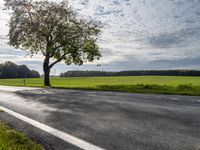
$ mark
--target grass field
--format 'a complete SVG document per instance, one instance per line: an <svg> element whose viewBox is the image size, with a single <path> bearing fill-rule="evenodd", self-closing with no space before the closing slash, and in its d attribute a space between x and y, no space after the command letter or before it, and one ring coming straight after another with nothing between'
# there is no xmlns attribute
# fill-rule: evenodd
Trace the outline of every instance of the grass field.
<svg viewBox="0 0 200 150"><path fill-rule="evenodd" d="M24 134L13 129L4 124L5 123L0 122L0 149L3 150L43 150L42 146L34 142Z"/></svg>
<svg viewBox="0 0 200 150"><path fill-rule="evenodd" d="M127 76L123 77L85 77L63 78L52 78L51 81L52 87L62 88L83 89L97 90L116 91L132 92L147 93L153 93L176 94L199 95L200 95L200 77L193 77L173 76ZM0 79L0 85L24 86L24 82L22 81L25 79ZM26 79L26 84L25 86L42 87L43 87L43 79L41 78L39 79Z"/></svg>

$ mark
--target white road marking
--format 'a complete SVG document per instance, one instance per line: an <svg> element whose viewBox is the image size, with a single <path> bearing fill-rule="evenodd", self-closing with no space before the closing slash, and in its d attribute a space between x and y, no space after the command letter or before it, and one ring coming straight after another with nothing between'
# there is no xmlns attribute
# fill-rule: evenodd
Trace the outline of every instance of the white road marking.
<svg viewBox="0 0 200 150"><path fill-rule="evenodd" d="M59 130L46 125L34 120L20 114L4 107L2 106L0 106L0 110L1 110L15 117L36 127L46 132L71 144L85 150L106 150L104 149L99 147L85 141L75 137L71 135L66 133Z"/></svg>

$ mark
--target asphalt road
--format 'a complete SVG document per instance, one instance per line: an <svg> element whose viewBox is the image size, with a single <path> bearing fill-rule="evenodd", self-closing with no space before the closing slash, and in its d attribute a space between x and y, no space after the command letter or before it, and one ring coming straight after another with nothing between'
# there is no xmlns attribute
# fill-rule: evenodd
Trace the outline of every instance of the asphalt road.
<svg viewBox="0 0 200 150"><path fill-rule="evenodd" d="M196 150L200 149L200 97L164 95L142 94L136 94L116 92L98 92L92 91L70 90L49 89L23 88L0 86L0 105L15 111L28 117L77 137L93 144L109 150Z"/></svg>

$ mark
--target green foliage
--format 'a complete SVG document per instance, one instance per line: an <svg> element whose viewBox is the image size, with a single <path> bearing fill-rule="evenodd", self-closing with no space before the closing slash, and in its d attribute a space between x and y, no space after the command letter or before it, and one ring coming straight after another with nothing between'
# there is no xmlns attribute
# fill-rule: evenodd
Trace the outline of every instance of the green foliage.
<svg viewBox="0 0 200 150"><path fill-rule="evenodd" d="M136 85L106 85L98 86L97 88L98 90L107 91L117 91L126 92L143 93L147 93L164 94L169 94L186 95L196 95L200 96L200 86L192 86L190 89L186 88L180 88L180 86L179 85L174 87L174 86L163 85L159 85L143 84L138 84ZM181 85L181 87L189 87L186 85Z"/></svg>
<svg viewBox="0 0 200 150"><path fill-rule="evenodd" d="M33 141L24 134L14 130L15 129L12 129L6 125L2 123L0 123L0 149L5 150L43 150L42 146L33 142Z"/></svg>
<svg viewBox="0 0 200 150"><path fill-rule="evenodd" d="M85 62L91 62L96 59L99 59L101 56L98 45L96 43L101 30L101 26L99 23L92 21L88 21L84 19L80 19L76 12L69 6L67 1L58 2L45 0L38 1L30 0L5 0L5 7L12 10L9 27L10 27L9 33L9 37L10 45L18 49L26 50L29 54L33 55L39 53L45 57L43 65L44 77L44 86L50 86L50 82L49 78L50 70L54 65L62 61L64 61L68 65L73 64L77 65L81 65Z"/></svg>
<svg viewBox="0 0 200 150"><path fill-rule="evenodd" d="M200 77L187 77L179 76L181 77L173 76L126 76L122 77L83 77L61 78L52 78L52 83L53 87L58 88L81 89L97 90L108 91L119 91L125 92L148 93L152 93L175 94L198 95L200 95ZM24 84L22 79L3 79L1 80L0 81L0 85L12 85L23 86ZM41 87L43 87L42 80L43 79L26 79L26 86Z"/></svg>
<svg viewBox="0 0 200 150"><path fill-rule="evenodd" d="M25 50L32 55L36 53L41 53L47 58L51 58L55 60L51 65L49 65L50 68L57 63L64 60L68 65L72 63L80 65L87 60L92 61L96 58L98 59L101 55L98 47L96 43L98 34L99 36L101 26L98 22L84 20L77 16L77 13L69 6L67 1L57 2L50 1L44 0L39 1L15 0L5 0L5 4L6 8L11 9L12 13L9 26L10 28L9 33L10 45L16 47L14 48Z"/></svg>
<svg viewBox="0 0 200 150"><path fill-rule="evenodd" d="M3 64L0 64L0 78L39 78L40 76L40 75L37 71L33 70L31 70L25 65L18 65L12 62L8 61Z"/></svg>
<svg viewBox="0 0 200 150"><path fill-rule="evenodd" d="M181 91L182 90L183 91L192 90L193 88L192 84L189 85L187 84L183 85L179 85L178 84L177 89Z"/></svg>
<svg viewBox="0 0 200 150"><path fill-rule="evenodd" d="M123 71L117 72L99 71L86 71L74 70L72 71L68 71L60 74L61 77L84 77L107 76L142 76L146 75L150 76L150 75L167 76L200 76L200 71L196 70L137 70ZM97 66L102 66L100 65L99 65Z"/></svg>

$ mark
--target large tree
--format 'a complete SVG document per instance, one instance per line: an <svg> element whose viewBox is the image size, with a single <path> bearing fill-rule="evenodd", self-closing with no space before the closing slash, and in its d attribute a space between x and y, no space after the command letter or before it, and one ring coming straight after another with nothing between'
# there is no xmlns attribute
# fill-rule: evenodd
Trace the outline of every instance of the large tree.
<svg viewBox="0 0 200 150"><path fill-rule="evenodd" d="M49 75L52 67L59 62L64 61L68 65L73 63L77 65L81 65L85 62L91 62L96 59L99 59L101 55L97 44L97 38L101 31L101 27L99 23L91 20L81 19L73 9L69 6L67 1L59 2L61 3L46 0L42 0L38 1L34 0L5 0L5 4L6 8L12 10L9 26L10 27L9 34L9 44L14 47L18 49L25 50L31 55L41 53L44 57L43 69L44 73L44 86L50 86Z"/></svg>

